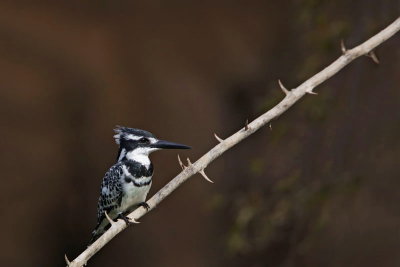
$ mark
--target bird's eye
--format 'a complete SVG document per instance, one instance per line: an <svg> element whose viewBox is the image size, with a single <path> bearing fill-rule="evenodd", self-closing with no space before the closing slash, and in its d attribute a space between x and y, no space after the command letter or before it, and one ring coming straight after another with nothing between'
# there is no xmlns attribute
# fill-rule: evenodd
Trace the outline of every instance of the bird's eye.
<svg viewBox="0 0 400 267"><path fill-rule="evenodd" d="M149 139L142 137L144 138L139 139L139 142L142 143L149 143Z"/></svg>

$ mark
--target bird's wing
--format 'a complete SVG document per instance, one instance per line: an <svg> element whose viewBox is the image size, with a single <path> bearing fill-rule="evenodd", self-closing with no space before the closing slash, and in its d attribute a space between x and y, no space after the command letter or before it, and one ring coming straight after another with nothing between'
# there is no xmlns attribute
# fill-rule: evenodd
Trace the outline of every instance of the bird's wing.
<svg viewBox="0 0 400 267"><path fill-rule="evenodd" d="M119 206L120 206L123 194L122 187L120 180L120 178L123 174L123 168L121 163L117 163L109 169L109 170L105 175L102 182L100 191L100 195L98 203L97 214L97 225L94 232L97 232L102 229L98 229L102 224L103 220L106 220L104 212L110 213L113 210Z"/></svg>

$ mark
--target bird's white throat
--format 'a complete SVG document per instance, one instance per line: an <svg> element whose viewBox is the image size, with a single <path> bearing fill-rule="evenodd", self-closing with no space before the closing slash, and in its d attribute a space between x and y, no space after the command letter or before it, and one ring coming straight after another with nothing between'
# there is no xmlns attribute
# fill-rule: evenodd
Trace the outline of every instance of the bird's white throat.
<svg viewBox="0 0 400 267"><path fill-rule="evenodd" d="M132 160L138 162L142 164L148 168L151 162L150 163L149 154L149 149L145 148L138 148L125 154L128 160Z"/></svg>

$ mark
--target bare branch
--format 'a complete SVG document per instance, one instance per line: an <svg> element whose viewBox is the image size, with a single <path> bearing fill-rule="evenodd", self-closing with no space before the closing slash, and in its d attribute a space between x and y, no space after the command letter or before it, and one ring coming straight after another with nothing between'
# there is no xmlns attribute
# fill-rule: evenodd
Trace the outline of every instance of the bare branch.
<svg viewBox="0 0 400 267"><path fill-rule="evenodd" d="M383 30L360 45L352 49L346 50L344 54L328 66L293 90L277 105L248 124L248 130L244 131L242 129L225 139L224 142L218 144L190 166L180 173L151 198L146 202L154 208L184 182L198 172L205 169L208 165L225 152L252 134L271 121L279 116L287 110L306 94L312 92L314 88L330 78L355 59L369 53L379 45L390 38L400 30L400 17ZM118 234L127 227L123 221L119 220L113 226L68 265L72 267L82 266L96 253ZM137 209L130 214L128 218L140 218L148 212L146 209Z"/></svg>

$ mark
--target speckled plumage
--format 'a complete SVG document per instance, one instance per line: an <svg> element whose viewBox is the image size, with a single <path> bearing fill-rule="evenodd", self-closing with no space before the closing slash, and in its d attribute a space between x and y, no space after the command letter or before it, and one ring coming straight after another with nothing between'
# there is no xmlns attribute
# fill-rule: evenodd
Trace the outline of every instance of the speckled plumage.
<svg viewBox="0 0 400 267"><path fill-rule="evenodd" d="M102 182L101 187L97 210L97 225L93 233L94 240L104 232L109 226L104 213L105 211L113 220L121 213L126 213L137 207L138 204L144 201L151 185L151 180L153 172L153 166L151 162L148 168L138 162L130 160L124 160L113 165L105 175ZM129 188L139 188L134 192L137 196L130 196ZM124 198L131 198L131 202L127 204L123 203Z"/></svg>

